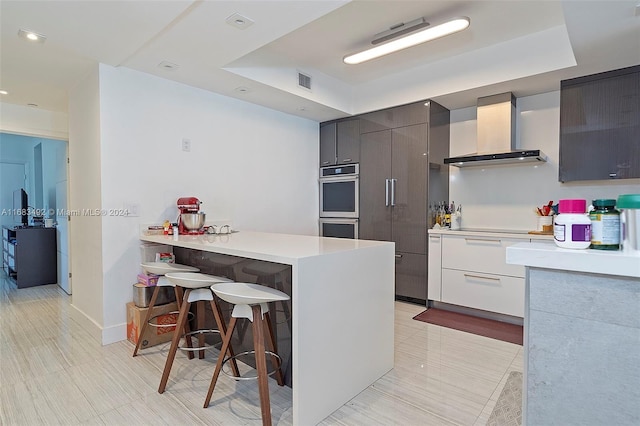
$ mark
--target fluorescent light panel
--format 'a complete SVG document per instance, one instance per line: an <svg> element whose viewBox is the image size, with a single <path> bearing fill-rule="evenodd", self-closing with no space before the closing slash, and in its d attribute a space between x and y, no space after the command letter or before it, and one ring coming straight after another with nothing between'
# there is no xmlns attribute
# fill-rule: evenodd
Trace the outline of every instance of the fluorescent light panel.
<svg viewBox="0 0 640 426"><path fill-rule="evenodd" d="M384 44L366 50L352 55L347 56L342 60L347 64L357 64L389 54L401 50L457 32L464 30L469 26L470 22L469 18L465 17L460 17L436 26L430 27Z"/></svg>

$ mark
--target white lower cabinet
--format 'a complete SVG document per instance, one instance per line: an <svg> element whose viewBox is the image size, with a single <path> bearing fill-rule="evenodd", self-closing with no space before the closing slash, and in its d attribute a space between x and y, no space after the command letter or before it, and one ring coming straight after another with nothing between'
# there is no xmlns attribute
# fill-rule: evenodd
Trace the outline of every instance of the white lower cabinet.
<svg viewBox="0 0 640 426"><path fill-rule="evenodd" d="M442 269L442 282L441 301L447 303L520 317L524 317L525 282L524 278L448 269Z"/></svg>
<svg viewBox="0 0 640 426"><path fill-rule="evenodd" d="M519 317L524 317L525 279L525 267L506 264L506 247L523 242L530 242L530 238L522 238L517 234L503 234L459 231L461 232L429 232L429 247L428 296L429 300Z"/></svg>
<svg viewBox="0 0 640 426"><path fill-rule="evenodd" d="M428 251L429 255L428 260L428 291L427 295L428 299L436 301L441 301L442 265L442 256L441 243L442 237L439 235L429 235L428 242Z"/></svg>

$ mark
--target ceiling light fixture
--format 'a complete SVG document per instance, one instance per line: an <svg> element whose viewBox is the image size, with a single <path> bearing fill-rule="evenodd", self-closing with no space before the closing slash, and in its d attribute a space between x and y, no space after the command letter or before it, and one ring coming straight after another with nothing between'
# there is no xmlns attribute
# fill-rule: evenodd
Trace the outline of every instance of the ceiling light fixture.
<svg viewBox="0 0 640 426"><path fill-rule="evenodd" d="M379 45L361 52L344 57L343 60L346 64L352 65L361 63L370 60L401 50L429 41L464 30L470 25L470 20L466 17L460 17L436 26L430 26L420 31L414 32L384 44ZM390 34L390 36L403 35L414 28L404 29L400 28L397 34ZM399 27L395 26L390 31ZM390 39L387 35L385 39Z"/></svg>
<svg viewBox="0 0 640 426"><path fill-rule="evenodd" d="M249 18L238 13L234 13L234 14L225 19L226 23L239 29L245 29L252 25L255 22Z"/></svg>
<svg viewBox="0 0 640 426"><path fill-rule="evenodd" d="M162 69L169 71L173 71L179 69L179 65L168 61L161 61L157 66Z"/></svg>
<svg viewBox="0 0 640 426"><path fill-rule="evenodd" d="M8 95L8 91L4 90L0 90L0 94L3 95Z"/></svg>
<svg viewBox="0 0 640 426"><path fill-rule="evenodd" d="M19 29L18 31L18 35L19 37L31 42L44 43L46 40L46 36L32 31L23 29Z"/></svg>

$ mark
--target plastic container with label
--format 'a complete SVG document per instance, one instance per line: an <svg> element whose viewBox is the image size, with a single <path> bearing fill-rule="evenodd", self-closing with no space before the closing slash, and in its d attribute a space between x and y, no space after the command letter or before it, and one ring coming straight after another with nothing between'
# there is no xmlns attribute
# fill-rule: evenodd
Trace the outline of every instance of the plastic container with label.
<svg viewBox="0 0 640 426"><path fill-rule="evenodd" d="M623 251L635 254L640 254L640 194L625 194L618 197L617 207L622 210L621 217L622 238L621 243Z"/></svg>
<svg viewBox="0 0 640 426"><path fill-rule="evenodd" d="M559 200L558 208L559 214L554 217L554 241L558 247L571 249L584 249L589 248L591 241L591 221L589 217L586 213L586 200L582 199L568 199L564 200Z"/></svg>
<svg viewBox="0 0 640 426"><path fill-rule="evenodd" d="M616 199L597 199L592 201L593 209L589 213L589 217L591 221L591 249L606 250L619 250L620 246L620 212L615 209Z"/></svg>

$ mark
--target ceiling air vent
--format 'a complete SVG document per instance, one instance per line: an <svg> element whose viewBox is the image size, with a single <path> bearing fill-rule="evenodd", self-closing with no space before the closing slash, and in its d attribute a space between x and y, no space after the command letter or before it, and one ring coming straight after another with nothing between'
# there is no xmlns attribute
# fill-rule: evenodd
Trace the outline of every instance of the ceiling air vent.
<svg viewBox="0 0 640 426"><path fill-rule="evenodd" d="M298 85L307 89L311 90L311 76L298 72Z"/></svg>

